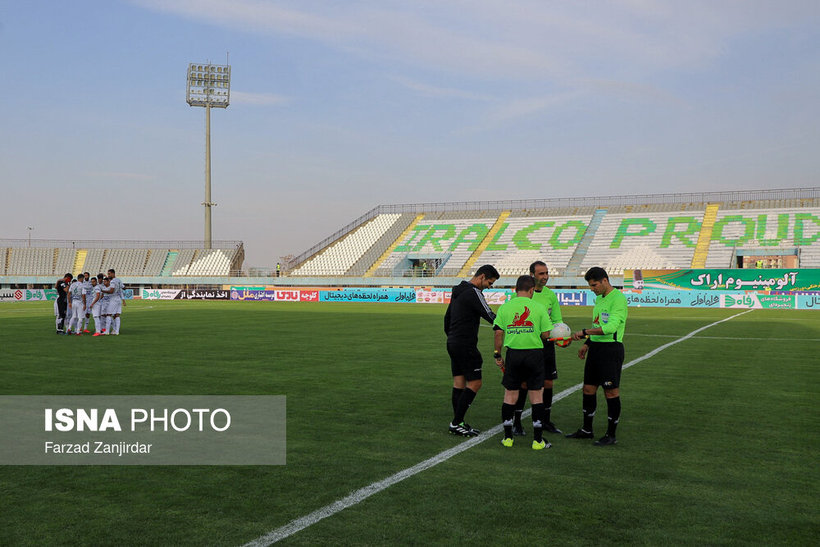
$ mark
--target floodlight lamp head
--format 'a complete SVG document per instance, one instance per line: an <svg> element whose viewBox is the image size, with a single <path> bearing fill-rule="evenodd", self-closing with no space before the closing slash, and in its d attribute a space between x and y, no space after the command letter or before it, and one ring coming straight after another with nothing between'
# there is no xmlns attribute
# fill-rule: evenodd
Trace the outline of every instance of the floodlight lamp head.
<svg viewBox="0 0 820 547"><path fill-rule="evenodd" d="M230 95L230 65L218 65L206 64L206 65L191 63L188 68L187 78L186 101L191 106L201 106L225 108L229 105Z"/></svg>

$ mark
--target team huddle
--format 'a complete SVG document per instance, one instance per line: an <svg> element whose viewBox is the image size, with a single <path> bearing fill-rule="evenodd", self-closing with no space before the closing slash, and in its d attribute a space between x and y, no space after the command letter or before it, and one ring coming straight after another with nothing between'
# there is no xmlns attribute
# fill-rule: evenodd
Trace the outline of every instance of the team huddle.
<svg viewBox="0 0 820 547"><path fill-rule="evenodd" d="M86 272L78 275L76 279L69 273L56 281L55 288L58 292L54 307L56 320L56 332L61 335L90 333L88 327L93 317L95 331L93 336L110 335L120 335L120 320L123 304L123 283L116 275L114 269L109 269L106 275L100 273L95 277Z"/></svg>
<svg viewBox="0 0 820 547"><path fill-rule="evenodd" d="M627 317L627 301L625 296L611 285L606 271L599 267L589 268L584 277L595 297L591 327L572 332L563 323L558 300L554 292L545 286L550 276L545 262L536 261L529 268L530 273L517 278L514 297L493 313L481 293L499 280L499 272L491 265L481 266L470 281L463 281L452 290L451 302L443 319L453 378L452 404L454 417L449 426L450 433L468 437L481 433L463 420L482 383L482 356L477 346L479 322L483 317L494 329L494 360L503 373L504 396L501 411L503 430L502 446L513 447L513 437L526 435L521 420L525 401L529 398L532 408L533 450L541 450L551 446L542 433L562 433L551 420L554 381L558 378L555 354L556 339L563 348L575 341L583 341L577 356L585 360L582 407L583 423L581 428L565 437L575 439L594 439L592 426L597 404L597 389L602 386L607 404L607 433L595 442L595 446L611 446L617 443L615 435L621 412L619 387L624 358L623 336ZM559 338L551 338L551 331L560 325L565 333Z"/></svg>

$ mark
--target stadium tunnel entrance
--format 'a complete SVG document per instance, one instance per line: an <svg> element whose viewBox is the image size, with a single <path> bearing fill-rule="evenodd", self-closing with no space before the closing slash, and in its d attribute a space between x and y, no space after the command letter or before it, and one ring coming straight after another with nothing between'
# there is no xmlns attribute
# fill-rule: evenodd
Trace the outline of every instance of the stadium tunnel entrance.
<svg viewBox="0 0 820 547"><path fill-rule="evenodd" d="M404 260L397 266L397 272L402 272L399 275L406 277L435 277L450 257L452 253L408 253Z"/></svg>
<svg viewBox="0 0 820 547"><path fill-rule="evenodd" d="M774 253L772 250L760 249L735 249L735 268L752 269L786 268L790 269L799 267L799 251L797 247L793 249L777 249Z"/></svg>

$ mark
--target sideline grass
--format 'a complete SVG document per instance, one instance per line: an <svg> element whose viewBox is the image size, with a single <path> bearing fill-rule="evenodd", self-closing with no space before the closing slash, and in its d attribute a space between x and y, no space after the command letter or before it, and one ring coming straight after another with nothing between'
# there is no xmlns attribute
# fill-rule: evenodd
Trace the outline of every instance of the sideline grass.
<svg viewBox="0 0 820 547"><path fill-rule="evenodd" d="M442 329L443 306L236 302L134 302L126 307L120 338L55 337L50 304L0 304L0 327L4 333L0 394L285 394L288 399L288 465L278 467L0 467L0 544L241 544L461 442L443 431L450 417L449 370ZM617 448L597 449L584 442L553 438L553 449L535 454L523 441L507 451L491 440L288 538L287 544L397 544L510 543L542 538L563 543L731 543L810 544L820 533L816 504L820 480L816 467L818 412L813 387L817 383L820 315L810 312L760 310L721 324L624 372L622 394L624 409ZM675 310L631 308L626 341L628 361L708 323L736 314L738 310ZM472 424L486 428L499 422L501 394L500 375L485 358L485 384L468 415ZM571 348L559 351L559 390L581 381L582 366ZM580 424L580 394L555 404L553 420L567 431ZM567 323L586 326L590 308L564 308ZM481 328L481 345L491 353L491 329ZM606 405L600 396L596 425L602 433ZM762 335L789 340L771 343L743 339Z"/></svg>

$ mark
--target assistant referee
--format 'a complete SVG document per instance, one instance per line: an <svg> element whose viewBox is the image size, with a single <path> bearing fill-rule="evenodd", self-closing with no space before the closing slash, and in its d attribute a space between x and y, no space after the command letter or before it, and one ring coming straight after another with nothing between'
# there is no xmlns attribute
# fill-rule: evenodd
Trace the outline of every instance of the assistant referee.
<svg viewBox="0 0 820 547"><path fill-rule="evenodd" d="M596 411L598 385L603 387L607 403L608 423L606 435L594 443L597 446L611 446L617 444L616 431L621 411L619 392L620 377L624 360L624 352L623 339L628 312L626 297L611 285L606 271L599 267L593 267L586 272L585 278L591 290L597 295L594 303L592 327L572 333L572 340L587 339L578 352L579 359L586 358L583 388L583 427L566 437L579 439L594 438L593 429L593 419Z"/></svg>

